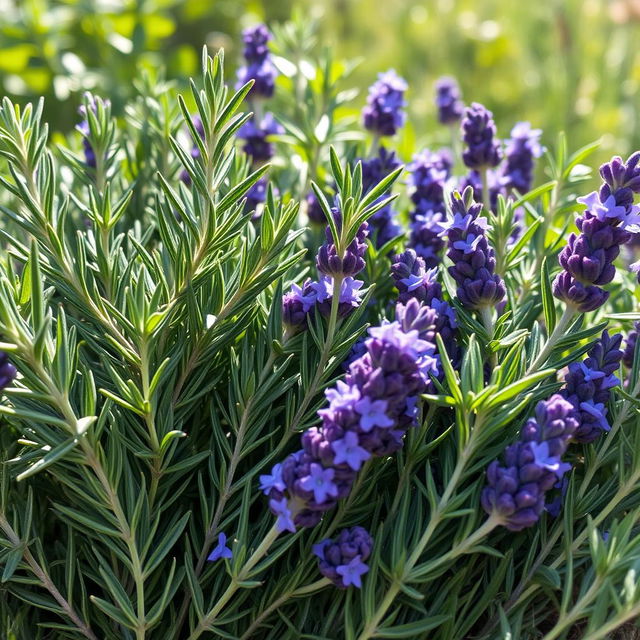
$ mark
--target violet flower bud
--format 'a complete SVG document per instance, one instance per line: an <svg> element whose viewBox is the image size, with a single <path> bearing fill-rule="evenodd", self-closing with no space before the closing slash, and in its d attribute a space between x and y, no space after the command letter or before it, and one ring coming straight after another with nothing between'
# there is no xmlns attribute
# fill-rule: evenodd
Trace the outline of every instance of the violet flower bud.
<svg viewBox="0 0 640 640"><path fill-rule="evenodd" d="M436 106L438 110L438 119L441 124L448 125L452 125L460 122L464 111L464 104L461 99L461 93L457 82L453 77L440 77L435 85L436 91Z"/></svg>
<svg viewBox="0 0 640 640"><path fill-rule="evenodd" d="M461 195L455 191L451 201L454 218L446 230L449 248L447 255L454 264L447 269L458 285L457 295L462 304L470 309L479 309L485 306L494 306L506 296L506 289L502 278L495 273L495 253L488 243L485 233L487 224L485 219L479 217L483 205L475 204L465 204L470 198L470 188Z"/></svg>
<svg viewBox="0 0 640 640"><path fill-rule="evenodd" d="M532 129L529 122L518 122L511 131L511 137L506 143L504 164L502 168L502 177L501 182L509 191L515 190L521 194L527 193L531 188L533 181L533 173L535 165L535 159L541 156L543 150L540 144L539 139L542 132L538 129Z"/></svg>
<svg viewBox="0 0 640 640"><path fill-rule="evenodd" d="M270 33L265 25L258 25L247 29L243 33L243 40L245 45L244 54L247 64L238 70L236 88L240 88L250 80L255 81L248 95L253 98L259 97L268 98L272 96L274 92L277 72L270 59L268 44Z"/></svg>
<svg viewBox="0 0 640 640"><path fill-rule="evenodd" d="M373 546L373 540L370 534L362 527L356 526L349 529L343 529L335 539L325 539L313 546L313 552L319 559L318 564L320 573L331 581L336 587L345 588L352 585L358 588L362 586L360 577L368 571L368 567L365 563L371 553Z"/></svg>
<svg viewBox="0 0 640 640"><path fill-rule="evenodd" d="M640 331L640 321L636 321L633 328L629 332L626 337L624 350L622 360L626 367L631 368L634 361L638 335Z"/></svg>
<svg viewBox="0 0 640 640"><path fill-rule="evenodd" d="M404 123L405 115L403 108L405 106L404 93L408 87L407 82L395 73L394 69L378 75L378 80L370 87L366 105L362 113L365 128L380 136L393 136Z"/></svg>
<svg viewBox="0 0 640 640"><path fill-rule="evenodd" d="M607 408L612 388L619 385L620 381L614 372L618 370L623 354L621 347L622 335L609 336L608 332L604 331L601 337L594 345L583 362L574 362L569 365L569 371L565 377L565 387L562 393L573 406L572 416L578 422L572 438L575 442L589 443L611 429L607 417Z"/></svg>
<svg viewBox="0 0 640 640"><path fill-rule="evenodd" d="M462 124L463 137L466 147L463 152L463 160L466 166L471 169L484 170L498 165L502 157L502 153L499 142L496 137L496 128L493 118L493 114L482 105L478 103L472 103L470 107L466 108Z"/></svg>
<svg viewBox="0 0 640 640"><path fill-rule="evenodd" d="M16 377L17 373L17 369L9 360L9 356L5 351L0 351L0 391L4 389L10 385Z"/></svg>
<svg viewBox="0 0 640 640"><path fill-rule="evenodd" d="M317 255L316 264L319 272L328 276L339 276L348 277L357 275L365 266L364 256L367 247L366 240L369 233L369 226L365 221L360 227L352 242L346 247L343 257L339 255L329 226L325 229L326 241L320 248ZM338 233L342 231L342 216L339 210L334 208L333 213Z"/></svg>
<svg viewBox="0 0 640 640"><path fill-rule="evenodd" d="M285 130L277 123L272 114L268 112L264 116L261 122L257 123L254 118L251 119L242 126L238 133L238 137L246 141L242 148L245 153L251 158L253 164L258 164L266 162L270 160L274 153L273 143L269 140L269 136L280 134Z"/></svg>

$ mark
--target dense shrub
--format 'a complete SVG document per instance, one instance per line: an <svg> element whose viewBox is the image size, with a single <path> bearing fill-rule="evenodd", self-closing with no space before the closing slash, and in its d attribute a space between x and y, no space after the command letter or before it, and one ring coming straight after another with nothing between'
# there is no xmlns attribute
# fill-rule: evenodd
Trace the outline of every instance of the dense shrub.
<svg viewBox="0 0 640 640"><path fill-rule="evenodd" d="M269 31L260 25L244 33L244 59L236 79L224 78L222 53L203 57L203 69L188 98L147 76L122 120L113 119L109 97L86 94L75 133L59 146L50 145L40 103L21 109L5 98L0 113L2 240L0 283L2 490L0 505L3 636L10 638L386 638L604 637L640 612L637 588L640 452L637 410L640 382L634 332L625 345L620 334L636 318L637 281L631 265L639 225L640 153L602 165L598 192L588 193L586 160L594 145L570 155L563 137L545 139L527 123L497 123L481 103L463 107L456 83L440 81L434 109L452 134L453 149L414 149L411 159L393 153L394 134L406 124L406 82L392 70L381 74L369 91L361 123L344 116L343 105L355 97L343 86L350 67L325 54L296 58L298 31L288 25L277 30L279 58L273 59Z"/></svg>

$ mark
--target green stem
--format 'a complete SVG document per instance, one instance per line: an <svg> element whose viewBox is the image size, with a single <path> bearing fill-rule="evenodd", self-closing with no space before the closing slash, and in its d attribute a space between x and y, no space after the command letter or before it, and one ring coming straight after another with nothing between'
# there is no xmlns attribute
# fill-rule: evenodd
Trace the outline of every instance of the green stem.
<svg viewBox="0 0 640 640"><path fill-rule="evenodd" d="M89 625L84 622L76 612L70 603L64 598L47 573L36 560L30 550L27 544L21 540L6 518L4 514L0 513L0 527L3 531L12 545L16 548L21 548L24 560L28 564L35 576L39 579L41 584L52 596L64 611L67 616L73 623L80 633L90 640L98 640Z"/></svg>
<svg viewBox="0 0 640 640"><path fill-rule="evenodd" d="M483 167L479 172L481 177L482 187L482 194L483 206L488 216L491 211L490 200L490 196L488 182L488 167Z"/></svg>
<svg viewBox="0 0 640 640"><path fill-rule="evenodd" d="M240 584L247 579L251 570L262 558L267 552L280 533L274 524L261 543L244 565L236 577L233 577L231 583L227 589L218 600L212 609L211 608L188 638L188 640L195 640L201 636L213 623L218 615L240 587Z"/></svg>
<svg viewBox="0 0 640 640"><path fill-rule="evenodd" d="M574 316L576 311L574 307L567 305L561 317L551 335L534 361L529 368L525 376L535 372L543 366L559 340L564 336L567 328Z"/></svg>
<svg viewBox="0 0 640 640"><path fill-rule="evenodd" d="M254 637L254 633L259 627L265 619L290 599L314 593L331 584L331 581L327 578L323 578L315 582L297 589L288 591L274 601L258 615L240 638L240 640L249 640Z"/></svg>
<svg viewBox="0 0 640 640"><path fill-rule="evenodd" d="M481 422L478 418L475 427L460 456L443 494L422 536L404 565L401 573L394 576L391 584L383 600L368 621L365 627L359 636L357 640L366 640L374 635L380 623L400 592L403 585L422 555L438 526L442 521L448 505L456 488L460 482L465 468L470 459L475 447L475 436L481 428ZM491 524L485 534L498 524L498 521L490 518L485 525Z"/></svg>

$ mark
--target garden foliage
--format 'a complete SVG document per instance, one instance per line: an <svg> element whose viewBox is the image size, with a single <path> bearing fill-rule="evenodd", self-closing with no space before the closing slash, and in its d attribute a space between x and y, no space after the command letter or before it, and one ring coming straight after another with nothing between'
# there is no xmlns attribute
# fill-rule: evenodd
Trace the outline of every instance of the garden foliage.
<svg viewBox="0 0 640 640"><path fill-rule="evenodd" d="M640 155L612 159L594 179L585 163L595 144L570 154L563 136L534 129L526 123L496 123L487 107L466 101L453 78L442 79L434 91L434 111L451 136L451 149L416 148L411 158L394 154L394 136L406 123L407 83L392 70L381 74L368 93L360 122L344 116L343 106L357 99L347 82L352 66L309 49L306 28L288 24L269 30L260 25L244 32L244 61L235 77L225 77L222 52L202 56L202 72L182 96L158 74L142 74L123 119L112 118L110 97L86 94L76 130L62 145L51 144L41 102L21 108L5 98L0 109L0 206L4 252L0 260L1 440L0 548L2 636L18 640L37 638L135 639L258 638L602 638L639 615L640 507L640 356L635 354L638 286L633 264L639 224Z"/></svg>

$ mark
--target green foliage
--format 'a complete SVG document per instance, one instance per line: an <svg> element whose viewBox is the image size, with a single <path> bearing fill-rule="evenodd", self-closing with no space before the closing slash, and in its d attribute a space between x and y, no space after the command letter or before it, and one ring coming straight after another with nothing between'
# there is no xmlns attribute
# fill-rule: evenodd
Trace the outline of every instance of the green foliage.
<svg viewBox="0 0 640 640"><path fill-rule="evenodd" d="M4 253L0 263L0 348L9 353L20 374L0 402L0 565L2 632L6 638L268 638L420 638L569 637L602 638L640 614L637 580L640 513L640 436L638 412L640 356L638 351L625 390L616 390L610 406L611 432L595 444L576 448L563 514L515 535L484 514L478 504L487 465L512 441L537 402L558 389L561 369L582 357L605 326L626 328L637 316L638 288L630 273L618 275L607 308L585 318L559 308L550 291L560 249L588 176L584 164L594 145L570 155L564 136L549 138L545 182L515 202L500 200L491 217L491 239L509 295L500 317L475 317L456 302L451 280L444 274L445 294L456 304L462 360L454 365L439 334L436 338L444 376L420 402L420 419L397 454L367 462L349 496L312 529L279 536L257 479L294 448L300 431L315 424L325 389L343 374L340 366L367 326L391 317L396 294L389 279L390 254L404 245L402 237L368 251L364 303L347 319L340 318L335 294L328 319L317 314L307 331L292 335L282 329L282 296L292 283L300 284L313 267L318 234L304 227L299 202L312 188L327 214L334 194L339 194L344 222L339 229L329 215L334 242L340 252L352 241L361 223L403 191L400 168L363 195L361 133L355 126L344 81L354 69L327 50L315 54L312 27L299 21L276 28L277 63L283 74L274 103L285 133L277 137L278 153L272 167L251 168L235 137L250 115L244 111L249 84L235 91L223 69L223 53L202 56L202 71L182 94L158 73L140 73L126 105L84 98L95 168L84 161L79 133L52 144L40 101L22 107L5 97L0 108L0 205ZM310 547L343 527L366 524L376 539L362 591L336 589L320 578ZM273 179L258 221L244 205L247 193L266 172ZM227 532L232 560L206 562L221 532ZM514 208L525 209L524 235L512 244ZM403 194L393 203L405 219L409 204ZM416 148L404 139L405 160Z"/></svg>

